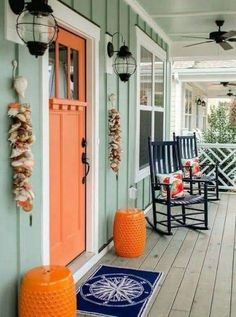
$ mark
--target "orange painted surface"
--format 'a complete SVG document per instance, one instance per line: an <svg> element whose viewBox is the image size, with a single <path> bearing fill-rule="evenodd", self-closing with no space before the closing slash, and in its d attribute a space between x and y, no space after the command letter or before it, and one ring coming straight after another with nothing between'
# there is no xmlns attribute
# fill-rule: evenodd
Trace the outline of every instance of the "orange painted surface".
<svg viewBox="0 0 236 317"><path fill-rule="evenodd" d="M40 266L42 267L37 267L27 272L23 278L20 291L19 304L19 317L31 317L33 316L38 317L48 316L61 317L76 317L76 293L74 281L71 273L68 268L60 266Z"/></svg>
<svg viewBox="0 0 236 317"><path fill-rule="evenodd" d="M132 209L121 209L117 210L114 221L113 235L114 241L114 246L116 254L123 257L137 257L142 255L144 251L145 247L146 239L146 223L143 210L138 209L134 208Z"/></svg>
<svg viewBox="0 0 236 317"><path fill-rule="evenodd" d="M85 229L86 225L85 220L85 185L81 183L85 172L85 167L81 160L82 154L85 150L81 145L82 138L85 138L85 123L86 113L85 86L85 41L75 35L60 29L58 41L68 47L68 51L72 48L78 51L78 67L83 69L83 73L79 73L79 91L83 86L83 91L78 100L64 99L60 99L58 95L51 99L49 103L50 109L50 214L50 249L51 263L65 265L71 261L85 250ZM56 56L56 71L55 94L59 91L58 87L60 84L60 75L58 69L58 61ZM70 87L67 87L67 94L69 93ZM60 47L56 44L56 50ZM70 69L70 65L67 65L68 69Z"/></svg>

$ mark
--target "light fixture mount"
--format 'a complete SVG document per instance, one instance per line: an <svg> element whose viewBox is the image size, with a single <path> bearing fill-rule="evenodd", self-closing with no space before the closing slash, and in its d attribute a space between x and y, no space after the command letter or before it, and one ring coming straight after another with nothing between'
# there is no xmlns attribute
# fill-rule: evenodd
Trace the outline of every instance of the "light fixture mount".
<svg viewBox="0 0 236 317"><path fill-rule="evenodd" d="M25 1L23 0L9 0L9 5L14 14L18 15L19 14L22 12L25 6Z"/></svg>
<svg viewBox="0 0 236 317"><path fill-rule="evenodd" d="M113 53L117 53L116 56L114 60L113 67L114 71L119 77L121 81L126 82L128 81L130 77L136 70L137 65L135 59L132 55L132 54L129 50L128 46L126 45L122 35L118 32L117 32L112 35L112 42L108 42L107 47L107 53L110 58L115 54ZM121 36L123 44L119 49L118 51L114 50L113 39L115 34L117 34Z"/></svg>
<svg viewBox="0 0 236 317"><path fill-rule="evenodd" d="M110 58L114 55L114 47L112 42L108 42L107 47L107 53Z"/></svg>

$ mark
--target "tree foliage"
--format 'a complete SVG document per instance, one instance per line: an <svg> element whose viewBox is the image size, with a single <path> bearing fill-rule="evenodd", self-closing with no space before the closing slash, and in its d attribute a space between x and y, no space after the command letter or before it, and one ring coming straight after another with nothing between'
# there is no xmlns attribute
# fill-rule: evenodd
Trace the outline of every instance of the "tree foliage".
<svg viewBox="0 0 236 317"><path fill-rule="evenodd" d="M229 108L226 103L220 103L218 107L213 106L210 113L208 117L208 126L207 130L203 133L204 142L209 143L236 143L236 130L232 123L233 123L233 115L235 115L236 108L236 104L232 107L233 103Z"/></svg>

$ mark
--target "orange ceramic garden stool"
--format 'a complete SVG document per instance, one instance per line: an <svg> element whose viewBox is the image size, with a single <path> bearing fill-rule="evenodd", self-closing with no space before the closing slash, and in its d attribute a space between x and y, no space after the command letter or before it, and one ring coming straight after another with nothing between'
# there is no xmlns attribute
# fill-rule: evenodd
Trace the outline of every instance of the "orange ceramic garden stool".
<svg viewBox="0 0 236 317"><path fill-rule="evenodd" d="M21 288L19 303L19 317L76 317L76 302L75 285L70 270L62 266L40 266L28 271L24 276Z"/></svg>
<svg viewBox="0 0 236 317"><path fill-rule="evenodd" d="M126 257L136 257L142 255L144 251L146 239L146 227L144 214L142 210L134 208L135 209L121 209L117 210L115 217L114 223L113 234L115 251L119 256Z"/></svg>

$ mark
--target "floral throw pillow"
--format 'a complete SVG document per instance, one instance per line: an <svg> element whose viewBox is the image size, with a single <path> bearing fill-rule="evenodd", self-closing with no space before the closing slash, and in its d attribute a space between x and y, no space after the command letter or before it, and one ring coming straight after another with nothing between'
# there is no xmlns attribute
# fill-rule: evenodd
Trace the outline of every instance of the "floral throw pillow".
<svg viewBox="0 0 236 317"><path fill-rule="evenodd" d="M172 199L179 198L183 197L184 195L183 177L183 173L181 170L174 173L168 174L158 174L157 177L159 182L165 184L170 184L170 196ZM162 185L161 187L160 194L161 198L167 198L167 186Z"/></svg>
<svg viewBox="0 0 236 317"><path fill-rule="evenodd" d="M201 174L199 160L199 158L197 157L190 159L182 159L181 161L184 168L184 176L187 178L191 177L190 176L190 167L192 170L192 176L197 176L198 178Z"/></svg>

